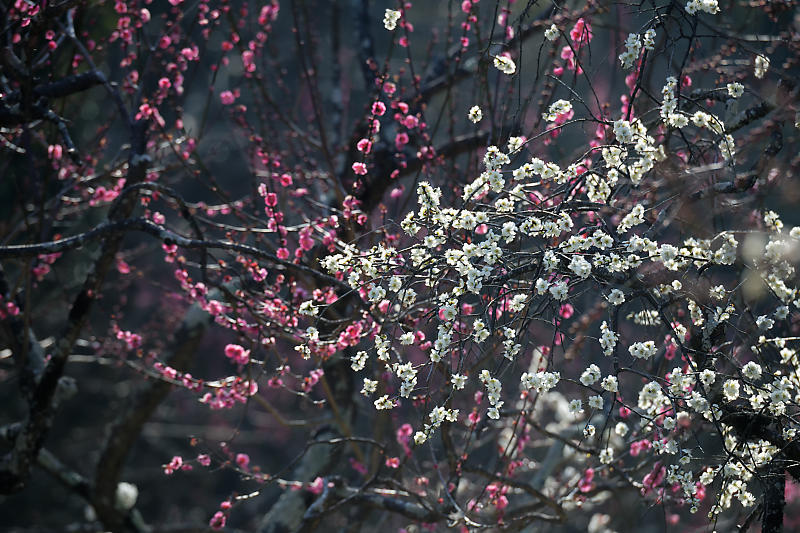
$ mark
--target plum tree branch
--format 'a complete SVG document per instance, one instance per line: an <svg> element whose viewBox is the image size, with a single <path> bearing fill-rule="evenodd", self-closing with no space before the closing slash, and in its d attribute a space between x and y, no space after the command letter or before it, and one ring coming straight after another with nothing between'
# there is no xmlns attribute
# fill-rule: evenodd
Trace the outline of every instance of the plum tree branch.
<svg viewBox="0 0 800 533"><path fill-rule="evenodd" d="M13 449L4 456L0 463L0 493L11 493L23 489L29 476L30 468L52 424L56 404L55 399L67 360L80 334L87 322L93 301L99 293L106 276L114 263L123 238L122 234L112 233L105 236L100 256L93 264L80 291L73 301L65 326L48 363L29 400L29 410L23 429L16 438ZM149 158L145 156L147 123L139 120L132 129L131 145L128 161L127 181L132 184L144 181ZM123 220L131 215L136 206L136 197L132 195L109 212L108 219L111 223Z"/></svg>
<svg viewBox="0 0 800 533"><path fill-rule="evenodd" d="M352 289L346 283L309 266L282 259L271 253L253 246L227 241L211 241L187 238L146 219L137 218L121 220L107 221L86 232L62 239L34 244L0 246L0 259L27 257L66 251L79 248L91 242L111 236L118 236L131 231L143 232L158 238L167 244L174 244L182 248L205 250L215 249L237 252L261 259L265 259L283 267L305 273L327 283L350 291Z"/></svg>

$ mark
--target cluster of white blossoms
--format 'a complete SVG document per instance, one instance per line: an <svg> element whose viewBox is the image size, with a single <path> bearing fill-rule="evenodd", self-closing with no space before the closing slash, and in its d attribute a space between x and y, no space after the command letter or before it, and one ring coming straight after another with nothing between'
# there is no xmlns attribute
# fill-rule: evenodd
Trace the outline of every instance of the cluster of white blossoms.
<svg viewBox="0 0 800 533"><path fill-rule="evenodd" d="M657 348L654 341L646 341L644 342L635 342L629 346L629 351L632 356L641 359L648 359L653 357L657 353Z"/></svg>
<svg viewBox="0 0 800 533"><path fill-rule="evenodd" d="M768 210L731 230L708 231L700 238L667 231L662 216L670 206L658 184L658 164L674 153L678 137L700 140L701 152L716 164L735 159L734 140L708 102L706 108L680 96L679 79L668 76L658 101L598 126L604 141L573 161L549 161L545 151L533 157L523 156L524 137L486 147L482 168L466 178L463 187L443 190L424 180L416 184L416 209L406 214L399 225L405 234L365 249L343 243L320 264L351 287L365 306L363 342L349 358L351 369L381 380L364 378L363 395L384 394L373 402L376 409L412 410L407 407L426 405L415 425L414 444L425 444L445 422L471 429L479 418L495 429L539 403L553 405L554 415L592 443L593 460L607 466L627 461L629 444L646 441L649 452L662 457L668 485L696 512L700 504L698 485L720 480L722 489L712 511L715 515L734 501L752 505L748 474L772 459L777 447L761 440L738 440L726 417L745 408L783 418L787 443L798 429L788 415L797 415L800 398L800 343L796 337L782 337L799 305L795 264L800 242L800 228L786 228L777 213ZM697 468L690 431L713 424L723 430L728 464L718 468ZM631 69L643 51L655 48L655 29L628 36L622 65ZM541 115L550 123L573 111L571 101L557 98ZM747 307L737 297L742 286L768 294ZM719 12L717 2L693 1L685 6L688 12ZM508 56L496 56L494 66L510 76L517 68ZM732 99L743 96L743 84L734 81L718 89ZM308 334L302 340L307 354L316 345L338 341ZM307 320L319 320L319 301L300 305ZM467 115L474 124L482 119L481 109L474 105ZM725 275L743 264L741 282ZM554 25L544 34L549 41L559 37ZM766 73L768 60L756 59L756 67ZM613 417L608 424L596 423L600 416ZM615 417L622 406L630 415Z"/></svg>
<svg viewBox="0 0 800 533"><path fill-rule="evenodd" d="M527 372L523 373L521 377L521 383L526 390L534 390L538 393L544 393L556 387L561 377L559 372L549 372L541 371L532 374Z"/></svg>
<svg viewBox="0 0 800 533"><path fill-rule="evenodd" d="M363 370L365 366L368 359L368 355L366 351L362 350L351 356L351 366L352 370L357 372Z"/></svg>
<svg viewBox="0 0 800 533"><path fill-rule="evenodd" d="M718 380L719 372L708 368L697 373L690 368L674 368L669 374L669 386L666 394L657 382L651 382L643 388L639 398L639 407L652 413L667 412L671 409L669 403L681 403L707 420L724 421L722 404L713 402L737 402L742 395L756 411L766 408L777 414L782 413L790 399L789 388L799 390L796 383L792 388L791 379L779 376L770 383L760 382L763 372L759 364L751 361L740 368L742 379L725 379L721 386L720 395L710 402L707 394ZM701 483L708 485L718 476L722 477L724 486L720 500L712 509L710 516L714 516L731 505L731 496L738 496L742 506L750 506L755 502L746 489L750 473L768 463L777 450L775 445L762 440L739 442L730 426L721 423L725 440L725 448L731 456L721 469L703 471L699 478ZM677 448L674 438L659 446L659 454ZM784 438L791 439L795 437L796 429L785 432ZM677 414L677 419L687 419L691 414L683 411ZM674 421L667 424L665 419L662 427L671 430L675 427ZM676 474L682 467L675 464ZM681 465L690 463L681 459ZM690 490L686 496L695 494ZM692 512L697 510L695 503ZM688 472L684 471L682 475L686 476Z"/></svg>
<svg viewBox="0 0 800 533"><path fill-rule="evenodd" d="M660 110L660 114L665 123L671 127L681 129L691 124L699 128L708 129L720 139L718 146L721 154L726 161L733 159L735 152L735 143L732 135L725 134L725 126L721 119L710 113L699 110L690 115L679 110L678 101L676 94L678 82L674 76L669 76L662 90L663 101ZM728 84L728 93L735 98L741 95L743 91L741 84Z"/></svg>
<svg viewBox="0 0 800 533"><path fill-rule="evenodd" d="M642 40L644 49L648 51L653 51L655 47L656 30L651 28L647 30L643 35Z"/></svg>
<svg viewBox="0 0 800 533"><path fill-rule="evenodd" d="M770 62L769 58L763 55L756 55L754 62L754 76L759 79L763 78L768 70L770 65Z"/></svg>
<svg viewBox="0 0 800 533"><path fill-rule="evenodd" d="M625 233L632 228L640 224L644 223L644 207L640 204L636 204L629 213L624 216L616 228L619 233ZM635 246L636 241L633 241Z"/></svg>
<svg viewBox="0 0 800 533"><path fill-rule="evenodd" d="M429 439L434 429L440 427L442 423L447 422L453 423L458 422L459 413L459 409L452 409L440 406L437 406L431 410L428 416L430 422L425 424L423 430L417 431L414 435L414 441L416 445L422 445Z"/></svg>
<svg viewBox="0 0 800 533"><path fill-rule="evenodd" d="M679 244L660 243L638 233L638 228L647 222L647 208L640 202L621 215L612 230L574 233L574 222L544 205L519 207L518 199L541 183L558 183L555 175L542 179L548 163L535 158L509 180L507 175L511 157L492 146L485 157L486 174L461 208L442 208L443 191L423 182L417 188L418 210L404 219L403 227L417 243L400 250L378 246L359 253L344 245L341 253L324 261L332 270L366 291L365 296L377 313L376 287L385 288L377 293L389 301L385 323L375 341L376 361L400 388L373 401L376 410L393 409L418 393L430 394L427 383L418 383L422 367L445 364L445 368L465 368L462 362L472 354L489 353L498 345L502 359L516 360L525 349L518 340L525 334L524 315L547 300L557 304L569 299L575 283L591 283L594 272L632 272L647 261L672 273L713 264L731 264L737 259L738 241L726 231L709 240L690 238ZM656 429L662 437L651 442L653 453L676 458L667 470L670 483L678 486L694 511L699 505L696 484L709 471L692 472L692 457L682 430L691 418L722 423L726 403L745 402L753 409L766 409L777 416L785 414L800 391L800 374L770 375L755 361L747 361L720 378L717 359L700 371L690 366L673 368L665 384L655 379L640 386L635 407L644 427L638 428L621 421L609 427L616 439L637 437ZM787 232L777 214L768 211L763 217L770 236L754 268L790 304L797 292L789 283L789 242L800 237L800 228ZM565 408L575 418L602 411L608 403L603 394L615 395L629 384L613 374L604 377L599 364L589 363L576 382L592 391L582 398L564 398ZM468 396L474 381L479 382L489 405L484 407L487 419L500 422L505 418L502 375L485 367L473 375L468 371L450 371L448 393L455 399ZM687 296L680 305L691 324L669 323L670 334L681 342L689 342L688 325L698 329L701 342L740 311L728 304L712 309ZM402 290L414 290L434 305L437 335L428 349L417 346L412 330L389 335L387 328L419 304L401 299ZM730 496L747 506L752 502L744 480L734 474L754 466L747 453L757 449L761 461L769 454L769 444L748 442L732 449L741 468L715 473L724 479L724 490L713 512L720 512L730 504ZM512 289L502 321L490 319L483 309L473 309L471 321L465 321L461 307L470 294L481 295L501 283ZM554 390L561 382L561 373L552 371L531 371L521 374L519 386L529 394L562 396ZM456 408L435 407L414 437L416 446L425 443L443 422L466 424ZM630 364L660 358L665 348L656 339L626 344ZM607 356L623 357L616 349L622 335L603 320L596 341ZM755 354L771 345L779 349L785 363L800 367L796 351L781 339L763 339L751 349ZM513 252L508 246L529 239L542 239L558 237L558 244L548 249ZM542 273L528 282L524 276L509 277L517 256L532 261ZM602 464L612 464L622 453L618 440L598 448L596 458ZM392 345L427 350L429 363L413 363ZM683 293L683 284L677 279L651 290L654 298ZM648 325L661 323L657 310L648 309L632 314L635 323ZM610 304L620 307L629 303L624 291L615 286L605 293ZM770 315L762 315L755 321L761 326L787 318L785 305ZM362 371L369 362L369 348L352 356L353 369ZM708 288L710 297L723 301L728 295L723 284ZM374 394L379 382L366 378L363 393ZM593 440L600 429L585 423L582 433ZM501 199L514 199L511 210L502 207ZM476 200L474 192L480 189L482 196ZM646 322L636 318L647 314Z"/></svg>
<svg viewBox="0 0 800 533"><path fill-rule="evenodd" d="M660 114L665 123L672 127L682 128L689 124L686 116L678 112L678 101L676 96L676 92L678 84L677 79L673 76L666 78L666 82L662 90L662 96L663 100L660 110Z"/></svg>
<svg viewBox="0 0 800 533"><path fill-rule="evenodd" d="M593 384L600 379L601 375L602 375L599 367L595 364L591 364L583 372L580 377L580 381L583 385L588 386Z"/></svg>
<svg viewBox="0 0 800 533"><path fill-rule="evenodd" d="M773 444L763 439L741 442L737 439L730 427L724 426L723 433L726 448L732 457L721 467L707 469L700 475L700 482L706 484L712 484L717 478L722 480L717 502L713 505L708 514L709 518L714 518L724 510L730 508L735 497L743 507L750 507L755 504L756 498L748 489L748 484L752 479L754 473L768 464L780 450Z"/></svg>
<svg viewBox="0 0 800 533"><path fill-rule="evenodd" d="M502 72L507 75L513 75L516 71L516 65L512 59L507 55L499 55L494 57L493 63L495 67Z"/></svg>
<svg viewBox="0 0 800 533"><path fill-rule="evenodd" d="M400 396L404 398L408 398L413 390L417 383L417 371L410 362L402 364L395 362L392 366L392 370L394 374L401 383Z"/></svg>
<svg viewBox="0 0 800 533"><path fill-rule="evenodd" d="M401 16L400 11L390 9L386 9L384 14L383 23L386 30L392 31L396 29L397 23Z"/></svg>
<svg viewBox="0 0 800 533"><path fill-rule="evenodd" d="M571 260L569 264L569 269L573 271L576 275L583 279L587 278L591 272L592 268L592 264L581 255L573 255Z"/></svg>
<svg viewBox="0 0 800 533"><path fill-rule="evenodd" d="M603 321L600 327L601 333L600 340L599 338L600 345L605 355L612 355L618 341L618 335L608 327L607 321Z"/></svg>
<svg viewBox="0 0 800 533"><path fill-rule="evenodd" d="M594 172L589 172L586 178L587 192L587 197L590 201L600 203L607 203L612 193L612 188L616 185L619 178L619 172L615 169L613 169L605 175Z"/></svg>
<svg viewBox="0 0 800 533"><path fill-rule="evenodd" d="M711 14L717 14L720 10L718 3L718 0L690 0L685 7L687 13L691 15L697 14L699 12L703 12Z"/></svg>
<svg viewBox="0 0 800 533"><path fill-rule="evenodd" d="M639 57L642 47L640 35L636 33L630 33L626 39L625 44L625 51L618 56L621 64L624 69L628 70L632 68Z"/></svg>
<svg viewBox="0 0 800 533"><path fill-rule="evenodd" d="M547 113L543 114L544 120L551 122L555 121L559 115L565 114L569 113L572 109L572 105L570 101L561 99L556 101L550 105Z"/></svg>
<svg viewBox="0 0 800 533"><path fill-rule="evenodd" d="M491 376L490 372L485 369L481 371L479 378L487 390L487 396L490 406L487 412L487 416L492 419L498 420L500 417L499 409L503 406L504 403L501 399L502 383L496 378Z"/></svg>
<svg viewBox="0 0 800 533"><path fill-rule="evenodd" d="M637 33L630 33L625 40L625 51L618 56L623 69L629 70L634 66L641 53L642 49L650 51L654 50L656 31L653 29L648 29L642 36Z"/></svg>
<svg viewBox="0 0 800 533"><path fill-rule="evenodd" d="M633 185L639 185L646 173L650 171L657 162L662 160L666 157L663 146L656 146L654 137L648 134L646 127L640 119L628 120L620 119L613 122L613 131L617 140L624 146L612 146L603 148L602 155L608 171L606 179L611 183L615 183L620 176L627 176Z"/></svg>

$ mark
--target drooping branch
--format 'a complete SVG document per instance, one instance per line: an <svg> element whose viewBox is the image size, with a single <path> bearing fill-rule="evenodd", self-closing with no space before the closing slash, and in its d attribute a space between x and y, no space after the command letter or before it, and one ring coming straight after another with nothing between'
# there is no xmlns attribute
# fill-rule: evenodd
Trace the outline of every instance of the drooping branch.
<svg viewBox="0 0 800 533"><path fill-rule="evenodd" d="M96 467L93 489L94 506L98 516L106 527L116 531L123 527L115 508L113 494L122 476L124 464L133 446L140 436L144 424L148 422L159 405L164 401L172 389L172 384L163 380L155 380L150 383L145 390L138 394L125 413L113 422L108 431L108 436ZM173 342L172 356L167 358L169 366L181 372L187 371L195 356L210 321L210 316L195 304L186 313Z"/></svg>
<svg viewBox="0 0 800 533"><path fill-rule="evenodd" d="M26 245L13 245L0 247L0 258L28 257L65 251L78 248L91 242L111 236L121 236L128 232L137 231L149 234L160 239L167 244L174 244L182 248L204 250L214 249L231 251L270 261L277 265L310 275L325 282L347 290L352 290L346 283L309 266L282 259L267 251L248 245L226 241L210 241L187 238L143 218L137 218L105 222L84 233L58 240Z"/></svg>

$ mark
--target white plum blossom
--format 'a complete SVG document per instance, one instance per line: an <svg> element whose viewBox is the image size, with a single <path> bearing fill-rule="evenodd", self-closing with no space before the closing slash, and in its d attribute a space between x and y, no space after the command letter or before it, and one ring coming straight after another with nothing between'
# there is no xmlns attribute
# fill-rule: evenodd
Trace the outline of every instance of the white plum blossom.
<svg viewBox="0 0 800 533"><path fill-rule="evenodd" d="M503 73L507 75L513 75L516 71L516 66L513 60L507 55L500 55L494 57L494 66Z"/></svg>
<svg viewBox="0 0 800 533"><path fill-rule="evenodd" d="M508 147L509 153L514 153L518 151L523 147L526 140L525 137L514 136L509 138L508 143Z"/></svg>
<svg viewBox="0 0 800 533"><path fill-rule="evenodd" d="M361 392L362 395L367 396L373 394L377 389L378 381L372 380L365 378L363 384Z"/></svg>
<svg viewBox="0 0 800 533"><path fill-rule="evenodd" d="M625 43L626 51L619 55L619 59L623 69L628 70L632 68L639 57L642 47L641 37L636 33L630 33L627 37Z"/></svg>
<svg viewBox="0 0 800 533"><path fill-rule="evenodd" d="M596 410L602 410L604 403L602 396L597 395L589 396L588 402L587 402L590 408Z"/></svg>
<svg viewBox="0 0 800 533"><path fill-rule="evenodd" d="M618 392L619 388L619 384L618 379L616 376L609 375L604 378L601 383L601 387L605 390L611 392Z"/></svg>
<svg viewBox="0 0 800 533"><path fill-rule="evenodd" d="M482 111L480 107L476 105L469 109L468 117L470 121L476 124L482 120L483 116Z"/></svg>
<svg viewBox="0 0 800 533"><path fill-rule="evenodd" d="M618 340L618 335L608 327L607 323L604 320L601 325L601 332L600 343L602 348L605 355L612 355L613 352Z"/></svg>
<svg viewBox="0 0 800 533"><path fill-rule="evenodd" d="M384 395L377 399L373 402L376 410L388 410L393 409L395 405L393 401L389 399L388 395Z"/></svg>
<svg viewBox="0 0 800 533"><path fill-rule="evenodd" d="M557 300L562 301L567 299L568 294L568 290L567 283L562 280L556 282L551 286L549 290L552 296Z"/></svg>
<svg viewBox="0 0 800 533"><path fill-rule="evenodd" d="M369 291L367 295L370 301L374 303L381 301L386 295L386 290L382 288L382 287L378 285L374 285Z"/></svg>
<svg viewBox="0 0 800 533"><path fill-rule="evenodd" d="M644 209L641 204L637 204L621 221L618 226L617 231L620 233L625 233L631 228L644 222Z"/></svg>
<svg viewBox="0 0 800 533"><path fill-rule="evenodd" d="M644 359L650 358L654 356L657 351L656 345L654 341L646 341L644 342L638 342L634 343L629 347L629 351L631 355L637 358Z"/></svg>
<svg viewBox="0 0 800 533"><path fill-rule="evenodd" d="M560 373L556 372L547 372L541 371L532 374L527 372L523 373L521 377L522 384L526 389L530 390L532 389L540 393L548 391L554 388L560 380Z"/></svg>
<svg viewBox="0 0 800 533"><path fill-rule="evenodd" d="M721 154L726 161L732 160L736 152L735 149L735 142L733 136L728 134L723 137L719 144L719 149Z"/></svg>
<svg viewBox="0 0 800 533"><path fill-rule="evenodd" d="M392 276L389 283L388 287L389 291L394 292L398 292L402 287L402 281L400 277L398 276Z"/></svg>
<svg viewBox="0 0 800 533"><path fill-rule="evenodd" d="M735 82L731 82L733 83L728 83L726 87L728 95L733 98L738 98L742 96L744 92L744 87L741 83Z"/></svg>
<svg viewBox="0 0 800 533"><path fill-rule="evenodd" d="M774 325L775 321L766 315L761 315L756 318L756 324L760 330L767 330L771 329Z"/></svg>
<svg viewBox="0 0 800 533"><path fill-rule="evenodd" d="M611 464L614 459L614 451L611 447L607 447L600 451L599 457L601 464Z"/></svg>
<svg viewBox="0 0 800 533"><path fill-rule="evenodd" d="M570 270L571 270L582 279L586 279L591 273L592 267L591 263L582 256L578 255L573 255L572 259L569 265Z"/></svg>
<svg viewBox="0 0 800 533"><path fill-rule="evenodd" d="M717 14L720 10L718 3L718 0L691 0L686 4L685 8L688 14L693 15L701 11L710 14Z"/></svg>
<svg viewBox="0 0 800 533"><path fill-rule="evenodd" d="M116 509L125 512L130 511L135 505L139 494L138 487L132 483L124 482L119 482L116 489L114 505Z"/></svg>
<svg viewBox="0 0 800 533"><path fill-rule="evenodd" d="M595 364L591 364L583 372L580 377L580 381L583 385L588 386L593 384L600 378L601 374L599 367Z"/></svg>
<svg viewBox="0 0 800 533"><path fill-rule="evenodd" d="M458 419L459 409L450 409L440 406L433 409L429 415L432 427L438 427L444 422L456 422Z"/></svg>
<svg viewBox="0 0 800 533"><path fill-rule="evenodd" d="M455 390L463 390L465 386L467 380L467 376L459 374L453 374L451 377L451 381Z"/></svg>
<svg viewBox="0 0 800 533"><path fill-rule="evenodd" d="M569 113L573 108L571 102L567 100L560 99L551 104L548 109L548 112L543 115L543 119L551 122L556 120L558 116Z"/></svg>
<svg viewBox="0 0 800 533"><path fill-rule="evenodd" d="M526 294L516 294L511 300L509 304L510 310L514 312L520 312L525 308L525 304L528 297Z"/></svg>
<svg viewBox="0 0 800 533"><path fill-rule="evenodd" d="M634 131L632 127L630 122L626 120L621 119L614 122L613 127L613 131L617 139L621 143L629 143L633 141L634 135Z"/></svg>
<svg viewBox="0 0 800 533"><path fill-rule="evenodd" d="M760 378L762 374L762 369L760 365L752 361L751 361L742 367L742 373L747 379L752 380L756 380Z"/></svg>
<svg viewBox="0 0 800 533"><path fill-rule="evenodd" d="M645 49L649 51L653 51L655 47L656 30L651 28L646 31L643 37L643 45Z"/></svg>
<svg viewBox="0 0 800 533"><path fill-rule="evenodd" d="M709 289L709 293L710 297L716 300L720 300L724 298L726 293L726 289L725 289L724 285L718 285Z"/></svg>
<svg viewBox="0 0 800 533"><path fill-rule="evenodd" d="M757 55L754 61L754 76L759 79L763 78L768 70L770 65L770 62L769 58L763 55Z"/></svg>
<svg viewBox="0 0 800 533"><path fill-rule="evenodd" d="M484 341L488 338L491 333L489 329L486 326L483 320L479 319L476 319L473 324L473 335L476 341L480 343Z"/></svg>
<svg viewBox="0 0 800 533"><path fill-rule="evenodd" d="M364 369L368 356L366 351L359 351L351 357L351 367L353 371L359 371Z"/></svg>
<svg viewBox="0 0 800 533"><path fill-rule="evenodd" d="M383 23L386 30L392 31L396 29L397 23L401 16L400 11L390 9L386 9L384 14Z"/></svg>
<svg viewBox="0 0 800 533"><path fill-rule="evenodd" d="M732 401L738 398L740 393L740 383L736 380L727 380L723 385L723 393L728 401Z"/></svg>
<svg viewBox="0 0 800 533"><path fill-rule="evenodd" d="M319 311L319 307L315 305L312 300L307 300L309 301L305 301L299 306L298 311L299 314L305 316L316 316Z"/></svg>
<svg viewBox="0 0 800 533"><path fill-rule="evenodd" d="M607 297L607 300L613 305L620 305L625 302L625 294L620 290L615 288L611 290L611 291Z"/></svg>

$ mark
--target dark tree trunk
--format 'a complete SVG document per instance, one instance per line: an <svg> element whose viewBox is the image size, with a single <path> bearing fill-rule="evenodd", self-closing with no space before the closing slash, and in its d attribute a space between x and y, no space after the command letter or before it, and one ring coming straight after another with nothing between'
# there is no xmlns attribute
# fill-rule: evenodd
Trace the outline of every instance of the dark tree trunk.
<svg viewBox="0 0 800 533"><path fill-rule="evenodd" d="M764 505L762 519L762 533L781 533L783 530L783 519L785 503L785 476L782 457L777 456L770 464L766 473L765 480Z"/></svg>

